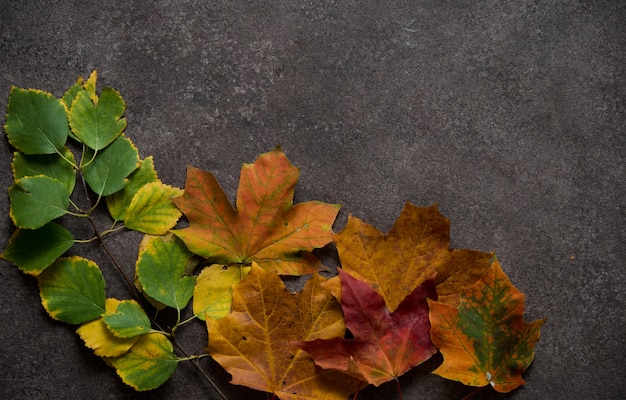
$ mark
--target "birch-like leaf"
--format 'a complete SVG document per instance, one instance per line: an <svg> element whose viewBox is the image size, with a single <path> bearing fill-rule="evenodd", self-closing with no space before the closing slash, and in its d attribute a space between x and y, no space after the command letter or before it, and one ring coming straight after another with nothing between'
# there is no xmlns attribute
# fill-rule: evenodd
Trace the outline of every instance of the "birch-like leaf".
<svg viewBox="0 0 626 400"><path fill-rule="evenodd" d="M77 330L78 334L84 342L87 347L93 350L95 354L101 357L114 357L119 356L127 352L138 340L140 336L135 336L127 338L119 337L113 334L106 324L103 318L101 317L83 324ZM105 307L106 313L115 313L121 301L116 299L107 298L105 302Z"/></svg>
<svg viewBox="0 0 626 400"><path fill-rule="evenodd" d="M22 178L9 188L9 194L11 202L10 209L10 215L15 225L20 228L31 229L36 229L65 214L69 206L69 195L64 184L55 179L42 175Z"/></svg>
<svg viewBox="0 0 626 400"><path fill-rule="evenodd" d="M225 316L231 311L232 295L232 286L246 277L251 268L243 265L239 268L223 266L218 264L214 264L203 269L197 278L194 290L193 303L193 312L199 319L203 320L207 317L217 319Z"/></svg>
<svg viewBox="0 0 626 400"><path fill-rule="evenodd" d="M150 156L142 160L139 166L128 178L128 183L124 188L110 196L107 196L106 201L109 212L112 218L119 221L123 221L126 217L126 213L131 202L137 191L145 185L149 183L158 181L158 177L154 167L153 158Z"/></svg>
<svg viewBox="0 0 626 400"><path fill-rule="evenodd" d="M24 272L36 276L74 245L74 239L70 231L55 223L50 222L39 228L34 230L26 229L17 229L11 237L6 248L2 254L2 258L12 262Z"/></svg>
<svg viewBox="0 0 626 400"><path fill-rule="evenodd" d="M151 324L149 318L141 306L135 300L124 300L119 303L113 312L108 312L103 315L104 322L109 330L116 336L122 338L127 338L151 332Z"/></svg>
<svg viewBox="0 0 626 400"><path fill-rule="evenodd" d="M61 151L65 144L69 133L68 117L62 102L51 94L39 90L23 89L12 86L8 101L5 130L10 143L20 151L26 154L53 154Z"/></svg>
<svg viewBox="0 0 626 400"><path fill-rule="evenodd" d="M540 327L544 323L544 319L528 323L524 322L524 295L514 287L504 273L496 259L490 268L475 285L462 291L459 308L429 300L430 307L431 333L433 342L443 355L444 359L442 365L433 372L445 378L459 381L466 385L479 387L489 385L499 392L508 392L525 383L521 375L532 361L534 357L534 347L540 336Z"/></svg>
<svg viewBox="0 0 626 400"><path fill-rule="evenodd" d="M176 225L181 213L171 200L182 195L182 190L164 184L160 182L152 182L145 185L136 192L126 212L124 223L127 228L153 235L163 235Z"/></svg>
<svg viewBox="0 0 626 400"><path fill-rule="evenodd" d="M110 87L104 87L95 103L87 90L78 92L73 100L69 115L69 121L73 134L83 143L93 150L100 150L106 147L119 137L126 126L126 120L122 118L125 108L125 104L119 93Z"/></svg>
<svg viewBox="0 0 626 400"><path fill-rule="evenodd" d="M105 359L106 361L114 367L119 375L125 383L138 391L152 390L160 386L169 379L176 369L179 361L173 352L173 347L170 341L162 333L151 333L139 336L139 340L133 345L129 351L118 357Z"/></svg>
<svg viewBox="0 0 626 400"><path fill-rule="evenodd" d="M67 258L61 258L45 270L38 276L38 280L42 304L50 316L54 319L72 324L79 324L96 319L105 311L105 282L99 267L92 261L79 257L71 257Z"/></svg>
<svg viewBox="0 0 626 400"><path fill-rule="evenodd" d="M106 148L95 153L91 150L85 151L85 159L88 163L84 168L84 177L90 188L98 195L107 196L112 194L124 188L128 182L127 178L138 166L139 160L138 151L129 139L122 135Z"/></svg>
<svg viewBox="0 0 626 400"><path fill-rule="evenodd" d="M74 167L75 163L74 156L68 148L65 147L60 150L59 154L35 155L29 155L19 152L15 152L12 164L13 174L16 181L24 177L31 176L44 175L57 180L64 184L67 190L68 194L71 194L74 188L76 180L76 171Z"/></svg>

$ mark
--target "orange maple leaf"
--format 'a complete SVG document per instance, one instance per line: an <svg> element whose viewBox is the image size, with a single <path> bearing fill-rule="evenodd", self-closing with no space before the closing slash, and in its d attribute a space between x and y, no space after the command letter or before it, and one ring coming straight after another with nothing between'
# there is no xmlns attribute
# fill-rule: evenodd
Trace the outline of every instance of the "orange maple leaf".
<svg viewBox="0 0 626 400"><path fill-rule="evenodd" d="M422 283L436 274L437 293L441 300L445 300L453 304L458 301L458 294L462 288L472 285L489 267L492 254L465 249L449 249L449 220L440 214L436 205L426 208L417 207L407 203L391 230L387 234L383 234L375 228L351 215L344 229L334 237L342 267L357 279L367 282L373 289L383 297L391 313L396 309L406 296Z"/></svg>
<svg viewBox="0 0 626 400"><path fill-rule="evenodd" d="M444 357L443 363L433 372L445 378L460 381L466 385L481 387L490 384L497 392L508 392L525 383L521 375L532 361L534 357L534 347L540 336L540 328L545 319L528 323L524 322L524 295L513 286L502 270L496 259L492 266L475 285L462 291L459 308L429 300L432 340Z"/></svg>
<svg viewBox="0 0 626 400"><path fill-rule="evenodd" d="M279 147L273 151L263 154L252 164L246 164L242 167L239 188L237 194L237 209L234 209L213 174L188 166L186 184L183 195L173 200L189 220L189 227L172 232L183 240L192 252L209 259L212 263L225 265L242 264L250 265L254 261L264 268L285 275L300 275L314 272L322 266L309 252L314 249L322 247L332 240L332 225L341 206L312 201L293 205L294 188L298 180L299 170L290 163Z"/></svg>
<svg viewBox="0 0 626 400"><path fill-rule="evenodd" d="M316 274L306 283L301 293L290 293L276 274L264 270L254 263L248 277L233 286L233 303L231 313L219 320L207 318L207 325L209 336L208 353L232 375L232 383L272 393L284 400L311 399L342 400L357 389L359 381L338 372L318 368L306 353L294 346L292 342L329 338L342 335L346 327L339 303L322 284L326 279Z"/></svg>

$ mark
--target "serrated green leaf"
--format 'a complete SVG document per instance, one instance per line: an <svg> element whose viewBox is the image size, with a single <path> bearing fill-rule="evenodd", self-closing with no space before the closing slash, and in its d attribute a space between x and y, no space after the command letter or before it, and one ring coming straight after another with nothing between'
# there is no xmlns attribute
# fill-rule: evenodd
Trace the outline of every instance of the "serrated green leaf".
<svg viewBox="0 0 626 400"><path fill-rule="evenodd" d="M193 295L195 276L184 276L186 266L193 255L180 240L170 234L163 236L152 236L146 235L142 241L140 253L137 260L136 273L145 293L157 301L179 310L185 307Z"/></svg>
<svg viewBox="0 0 626 400"><path fill-rule="evenodd" d="M134 196L140 188L149 183L158 181L158 177L155 170L152 155L142 160L139 168L132 173L128 178L128 184L121 190L106 198L107 207L112 218L119 221L123 221L126 217L127 210Z"/></svg>
<svg viewBox="0 0 626 400"><path fill-rule="evenodd" d="M137 168L139 160L138 151L129 139L123 136L121 136L110 145L96 154L92 162L85 166L83 171L85 179L92 190L98 195L107 196L112 194L120 190L126 186L127 182L127 177ZM85 154L85 160L91 160L94 156L94 151L88 150Z"/></svg>
<svg viewBox="0 0 626 400"><path fill-rule="evenodd" d="M53 319L72 324L79 324L96 319L105 311L105 282L99 267L92 261L79 257L60 258L39 275L38 279L42 304L48 313Z"/></svg>
<svg viewBox="0 0 626 400"><path fill-rule="evenodd" d="M103 317L105 323L109 330L116 336L122 338L127 338L150 332L151 330L151 322L141 306L135 300L126 300L120 302L117 306L115 312L111 313L106 313Z"/></svg>
<svg viewBox="0 0 626 400"><path fill-rule="evenodd" d="M104 87L101 92L96 103L93 101L88 91L79 91L72 103L69 115L69 122L73 133L83 143L93 150L101 150L110 144L120 135L126 126L126 120L122 117L125 109L125 104L119 93L110 87Z"/></svg>
<svg viewBox="0 0 626 400"><path fill-rule="evenodd" d="M178 363L178 359L173 353L173 348L171 343L163 334L157 333L152 333L141 335L138 340L128 352L118 357L106 359L115 369L124 382L138 391L142 391L154 389L160 386L169 379L176 369Z"/></svg>
<svg viewBox="0 0 626 400"><path fill-rule="evenodd" d="M16 181L24 177L29 176L46 175L63 183L67 190L68 194L71 194L74 188L76 180L76 171L74 168L75 162L74 157L69 148L65 147L60 150L60 154L34 155L29 155L19 152L15 152L12 164L13 174Z"/></svg>
<svg viewBox="0 0 626 400"><path fill-rule="evenodd" d="M153 235L163 235L175 226L182 214L174 204L171 199L182 195L182 190L164 184L160 182L153 182L145 185L137 191L130 204L126 214L125 226L130 229Z"/></svg>
<svg viewBox="0 0 626 400"><path fill-rule="evenodd" d="M193 313L200 319L204 321L207 316L214 319L223 318L231 311L232 299L232 286L239 282L247 276L251 268L248 266L230 266L230 267L214 264L203 269L197 278L194 290L193 303Z"/></svg>
<svg viewBox="0 0 626 400"><path fill-rule="evenodd" d="M10 143L21 152L28 154L52 154L61 150L64 146L69 133L69 126L66 111L61 101L51 94L38 90L12 87L8 101L5 130Z"/></svg>
<svg viewBox="0 0 626 400"><path fill-rule="evenodd" d="M61 99L65 107L68 114L71 108L72 103L78 94L79 93L84 90L83 85L83 78L79 77L75 83L65 92Z"/></svg>
<svg viewBox="0 0 626 400"><path fill-rule="evenodd" d="M83 324L77 329L77 333L85 343L87 347L93 350L95 354L101 357L117 357L127 352L138 340L139 336L127 338L122 338L115 336L109 329L101 317ZM114 313L121 301L116 299L107 298L105 302L105 308L107 313Z"/></svg>
<svg viewBox="0 0 626 400"><path fill-rule="evenodd" d="M63 183L47 176L40 175L33 177L26 177L19 180L9 188L9 194L11 202L10 212L11 217L14 223L18 228L35 229L39 228L56 218L65 214L69 206L69 195Z"/></svg>
<svg viewBox="0 0 626 400"><path fill-rule="evenodd" d="M5 259L12 262L17 266L25 273L33 275L38 275L66 251L74 245L74 238L70 232L56 223L50 222L42 227L34 230L26 229L19 229L13 234L1 256Z"/></svg>

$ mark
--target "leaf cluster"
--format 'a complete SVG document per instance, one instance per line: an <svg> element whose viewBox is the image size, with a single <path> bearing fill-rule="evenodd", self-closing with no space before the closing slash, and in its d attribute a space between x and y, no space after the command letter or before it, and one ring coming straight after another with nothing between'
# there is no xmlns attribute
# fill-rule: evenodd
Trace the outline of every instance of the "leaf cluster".
<svg viewBox="0 0 626 400"><path fill-rule="evenodd" d="M475 387L491 386L498 392L509 392L524 383L521 376L532 360L543 321L524 322L524 295L509 282L493 253L449 248L449 220L439 213L437 206L417 207L408 202L391 230L385 234L352 215L340 233L331 229L341 206L314 201L292 203L299 172L278 147L242 167L236 205L232 205L213 174L188 166L184 191L160 182L151 157L142 158L126 134L125 104L119 93L108 86L97 92L95 70L85 81L81 77L60 99L40 90L11 88L4 131L15 150L12 166L15 183L8 189L11 201L10 215L16 229L1 256L37 279L43 306L52 318L77 326L77 332L87 346L114 368L125 383L140 391L154 389L169 379L180 361L191 360L225 400L219 389L196 360L209 355L232 375L232 383L267 392L280 399L345 399L368 383L377 386L397 378L440 351L444 361L433 373ZM93 261L67 253L72 247L94 240L99 241L128 285L129 299L108 298L101 268ZM128 277L105 242L108 234L121 234L125 229L145 233L138 250L134 277ZM205 322L208 335L207 354L188 356L176 339L176 331L197 318ZM335 275L315 257L313 251L333 242L341 265ZM94 230L93 238L78 239L65 227L68 218L84 219ZM281 279L285 275L311 275L300 292L289 292ZM166 307L175 311L176 320L163 329L157 314ZM104 202L112 225L102 229L94 216ZM182 215L188 221L185 227L175 229ZM182 320L190 307L192 317Z"/></svg>

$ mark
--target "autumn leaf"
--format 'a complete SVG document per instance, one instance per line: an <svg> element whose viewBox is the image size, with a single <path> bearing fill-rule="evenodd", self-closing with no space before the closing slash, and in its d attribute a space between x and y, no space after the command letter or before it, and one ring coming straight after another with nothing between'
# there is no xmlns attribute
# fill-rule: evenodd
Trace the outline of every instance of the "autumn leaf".
<svg viewBox="0 0 626 400"><path fill-rule="evenodd" d="M343 334L345 328L343 316L338 302L321 284L325 279L316 274L306 283L301 293L290 293L276 274L264 270L254 263L248 277L233 286L233 299L232 312L222 319L214 320L207 317L207 326L209 334L208 353L232 375L232 383L275 394L283 400L310 399L345 400L348 395L356 390L358 381L336 371L324 370L316 366L306 353L293 346L292 342L332 338Z"/></svg>
<svg viewBox="0 0 626 400"><path fill-rule="evenodd" d="M436 298L434 281L428 280L416 288L399 306L394 312L390 314L382 297L371 289L367 283L357 280L349 274L339 269L342 291L341 302L347 327L355 338L346 340L342 337L297 343L298 347L308 352L319 366L341 371L377 386L398 377L417 365L430 358L437 351L430 340L430 323L428 317L427 297Z"/></svg>
<svg viewBox="0 0 626 400"><path fill-rule="evenodd" d="M367 283L382 296L390 311L394 312L401 302L418 286L435 274L440 296L451 296L451 303L455 301L453 294L458 292L464 287L471 286L489 267L491 254L472 250L449 248L449 220L440 214L436 205L425 208L417 207L407 203L391 230L387 234L383 234L370 225L351 215L344 229L334 237L342 267L354 277Z"/></svg>
<svg viewBox="0 0 626 400"><path fill-rule="evenodd" d="M214 176L197 168L189 167L183 196L173 200L189 220L189 228L172 231L184 241L191 251L208 259L213 263L224 265L242 264L249 265L254 261L264 268L285 275L300 275L315 272L320 266L319 261L309 253L313 249L322 247L332 240L332 226L340 206L313 201L293 205L294 188L300 171L290 163L279 147L271 152L260 155L254 164L245 164L242 169L236 203L237 209L233 208Z"/></svg>
<svg viewBox="0 0 626 400"><path fill-rule="evenodd" d="M508 392L525 383L521 375L532 361L534 356L534 347L540 336L540 328L546 319L537 320L531 323L524 322L524 295L513 286L502 270L496 259L485 275L474 286L462 291L459 308L429 300L432 340L444 357L442 365L433 372L447 379L459 381L466 385L480 387L490 384L497 392Z"/></svg>

